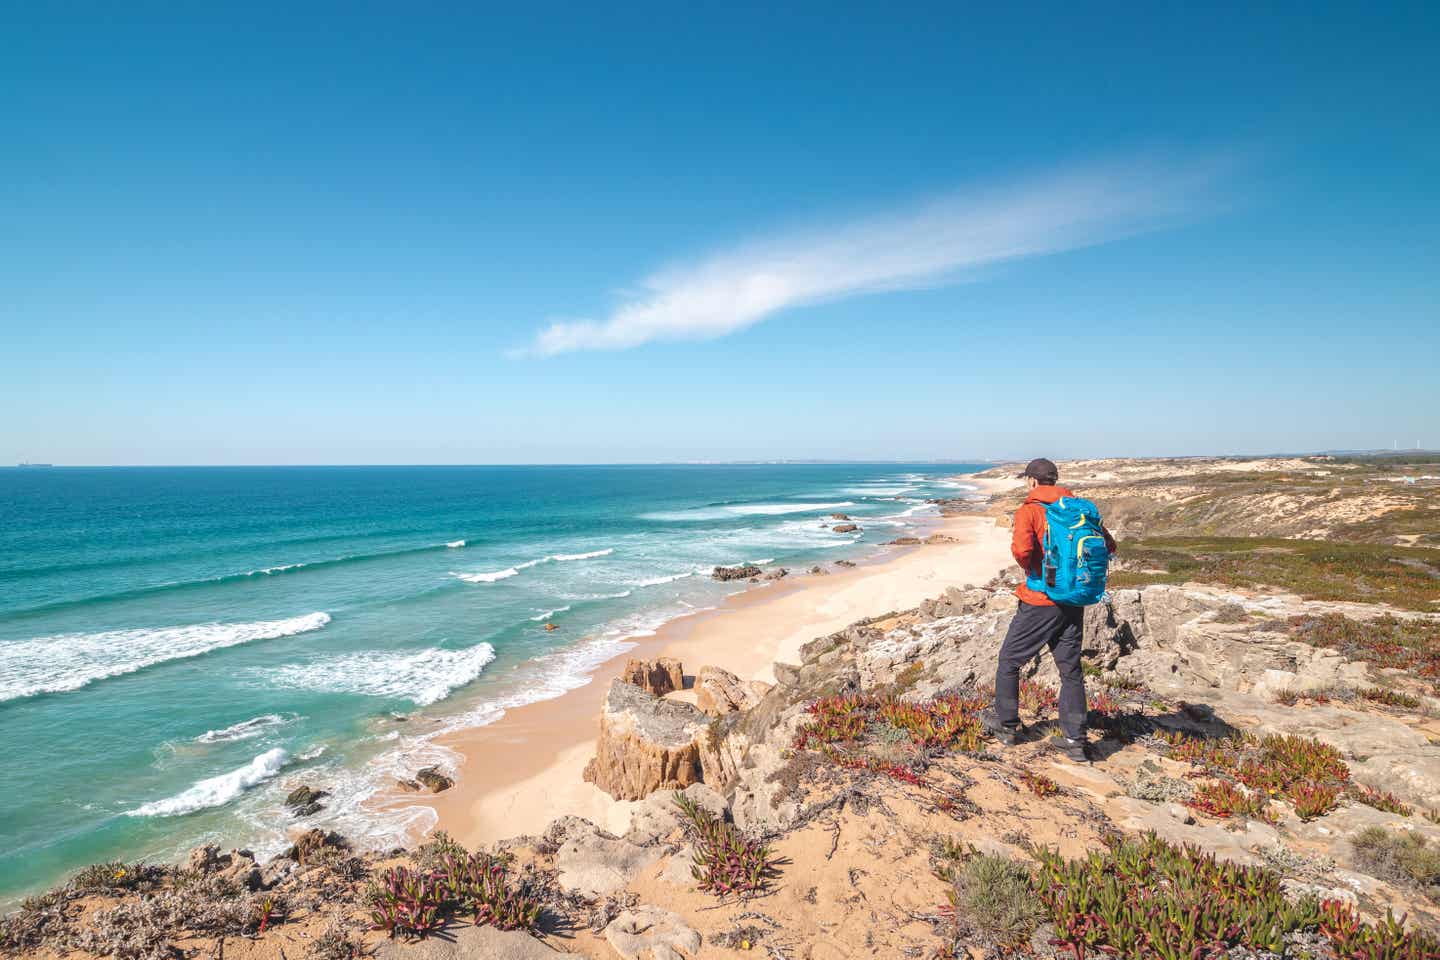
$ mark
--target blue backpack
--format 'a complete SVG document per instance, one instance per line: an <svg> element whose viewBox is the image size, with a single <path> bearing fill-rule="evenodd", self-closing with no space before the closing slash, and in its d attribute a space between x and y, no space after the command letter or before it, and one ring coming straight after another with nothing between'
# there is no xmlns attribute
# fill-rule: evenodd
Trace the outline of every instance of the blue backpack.
<svg viewBox="0 0 1440 960"><path fill-rule="evenodd" d="M1104 596L1110 555L1102 528L1100 512L1092 501L1070 496L1045 505L1047 527L1044 538L1041 576L1027 576L1027 586L1046 595L1057 604L1083 606L1097 603Z"/></svg>

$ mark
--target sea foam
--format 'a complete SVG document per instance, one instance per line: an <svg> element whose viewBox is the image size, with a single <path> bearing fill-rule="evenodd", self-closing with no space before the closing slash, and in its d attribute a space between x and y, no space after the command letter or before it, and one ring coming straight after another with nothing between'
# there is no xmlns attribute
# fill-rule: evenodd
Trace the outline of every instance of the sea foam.
<svg viewBox="0 0 1440 960"><path fill-rule="evenodd" d="M265 677L276 685L333 693L344 693L386 698L406 699L419 706L432 704L445 698L452 691L476 679L495 657L494 647L487 643L461 650L430 648L411 653L376 651L333 657L305 664L291 664L265 671Z"/></svg>
<svg viewBox="0 0 1440 960"><path fill-rule="evenodd" d="M244 623L210 623L173 627L62 634L0 644L0 702L34 695L77 690L98 680L128 674L163 662L194 657L216 650L260 640L276 639L320 629L330 622L330 616L322 611L285 619Z"/></svg>
<svg viewBox="0 0 1440 960"><path fill-rule="evenodd" d="M244 766L224 774L199 781L187 790L170 798L144 804L137 808L126 812L127 816L138 817L159 816L163 817L178 816L223 805L241 795L244 791L277 775L289 757L285 750L277 747L258 755Z"/></svg>

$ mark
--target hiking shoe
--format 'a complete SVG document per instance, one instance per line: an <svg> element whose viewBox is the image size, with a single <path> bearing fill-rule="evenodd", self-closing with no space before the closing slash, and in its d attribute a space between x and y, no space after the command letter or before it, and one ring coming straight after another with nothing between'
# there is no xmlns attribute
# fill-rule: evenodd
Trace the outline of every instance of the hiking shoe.
<svg viewBox="0 0 1440 960"><path fill-rule="evenodd" d="M1008 747L1016 746L1020 741L1023 731L1023 725L1011 726L1003 725L996 717L992 711L985 711L981 716L982 727L986 733L993 737L1002 745Z"/></svg>
<svg viewBox="0 0 1440 960"><path fill-rule="evenodd" d="M1059 750L1065 757L1077 763L1092 763L1094 758L1088 740L1084 739L1077 740L1064 737L1058 739Z"/></svg>

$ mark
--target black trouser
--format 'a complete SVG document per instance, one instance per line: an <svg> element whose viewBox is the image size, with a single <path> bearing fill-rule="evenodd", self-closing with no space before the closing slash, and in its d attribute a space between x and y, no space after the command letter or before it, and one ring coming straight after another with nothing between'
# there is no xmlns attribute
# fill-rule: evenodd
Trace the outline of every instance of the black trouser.
<svg viewBox="0 0 1440 960"><path fill-rule="evenodd" d="M1018 703L1020 670L1047 645L1055 660L1060 677L1059 713L1062 732L1071 739L1083 739L1086 724L1087 708L1081 657L1084 607L1074 606L1044 606L1028 604L1021 601L1000 649L995 683L995 715L1001 725L1019 726Z"/></svg>

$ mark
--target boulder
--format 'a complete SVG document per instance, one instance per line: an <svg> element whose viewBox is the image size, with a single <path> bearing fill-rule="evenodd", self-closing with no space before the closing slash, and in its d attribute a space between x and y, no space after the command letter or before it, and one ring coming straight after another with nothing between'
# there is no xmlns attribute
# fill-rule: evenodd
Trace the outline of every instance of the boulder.
<svg viewBox="0 0 1440 960"><path fill-rule="evenodd" d="M301 864L309 863L321 851L326 848L345 850L349 848L349 843L337 832L328 832L318 829L309 829L299 836L294 843L282 856Z"/></svg>
<svg viewBox="0 0 1440 960"><path fill-rule="evenodd" d="M907 546L920 545L922 542L920 538L912 536L902 536L889 541L887 545L902 545Z"/></svg>
<svg viewBox="0 0 1440 960"><path fill-rule="evenodd" d="M433 793L439 793L450 788L454 785L454 780L440 771L437 767L432 766L416 771L415 780Z"/></svg>
<svg viewBox="0 0 1440 960"><path fill-rule="evenodd" d="M703 780L700 743L710 721L699 709L687 703L657 698L635 685L617 678L611 683L602 712L596 755L585 768L584 778L617 799L628 800L640 799L659 789L681 789Z"/></svg>
<svg viewBox="0 0 1440 960"><path fill-rule="evenodd" d="M810 568L809 569L808 573L815 575L828 575L828 571L819 565L815 565Z"/></svg>
<svg viewBox="0 0 1440 960"><path fill-rule="evenodd" d="M681 662L674 658L663 657L652 660L630 658L618 678L622 681L635 686L655 696L661 696L676 690L683 689L683 668Z"/></svg>
<svg viewBox="0 0 1440 960"><path fill-rule="evenodd" d="M324 807L319 801L329 795L328 791L316 789L305 784L293 790L286 796L284 803L296 818L301 818L312 815Z"/></svg>
<svg viewBox="0 0 1440 960"><path fill-rule="evenodd" d="M218 846L211 844L194 847L189 853L186 866L190 873L202 876L214 874L240 888L253 891L261 888L263 884L260 870L252 851L232 849L228 854L220 854Z"/></svg>
<svg viewBox="0 0 1440 960"><path fill-rule="evenodd" d="M714 715L746 710L758 703L771 686L759 681L743 681L735 674L714 666L705 666L699 672L695 681L696 705L703 712Z"/></svg>
<svg viewBox="0 0 1440 960"><path fill-rule="evenodd" d="M781 567L774 570L770 571L764 575L763 579L772 581L782 579L789 575L788 569Z"/></svg>
<svg viewBox="0 0 1440 960"><path fill-rule="evenodd" d="M451 924L442 936L432 936L420 941L381 940L375 950L375 960L473 960L478 957L487 960L550 960L563 955L528 933L520 930L504 931L488 925L480 926Z"/></svg>
<svg viewBox="0 0 1440 960"><path fill-rule="evenodd" d="M619 914L604 930L605 938L623 960L682 960L697 953L701 945L700 933L686 924L678 914L655 906L642 905Z"/></svg>
<svg viewBox="0 0 1440 960"><path fill-rule="evenodd" d="M831 528L833 533L846 533L857 532L861 529L855 523L840 523L835 525Z"/></svg>
<svg viewBox="0 0 1440 960"><path fill-rule="evenodd" d="M683 833L683 818L676 801L677 792L718 818L725 819L728 806L723 796L705 783L696 783L679 792L657 791L640 803L632 814L630 826L624 838L640 845L648 845L677 838Z"/></svg>
<svg viewBox="0 0 1440 960"><path fill-rule="evenodd" d="M830 514L831 519L843 521L847 521L852 520L850 516L844 513L837 513L839 512Z"/></svg>
<svg viewBox="0 0 1440 960"><path fill-rule="evenodd" d="M727 581L757 578L763 573L758 566L751 564L732 566L715 566L712 572L712 578L718 581Z"/></svg>
<svg viewBox="0 0 1440 960"><path fill-rule="evenodd" d="M563 890L591 899L607 895L625 886L644 868L660 858L664 851L658 847L648 847L606 834L590 822L574 818L559 831L565 837L555 854L557 881Z"/></svg>
<svg viewBox="0 0 1440 960"><path fill-rule="evenodd" d="M835 565L844 568L853 568L857 565L853 561L841 559L835 562Z"/></svg>

